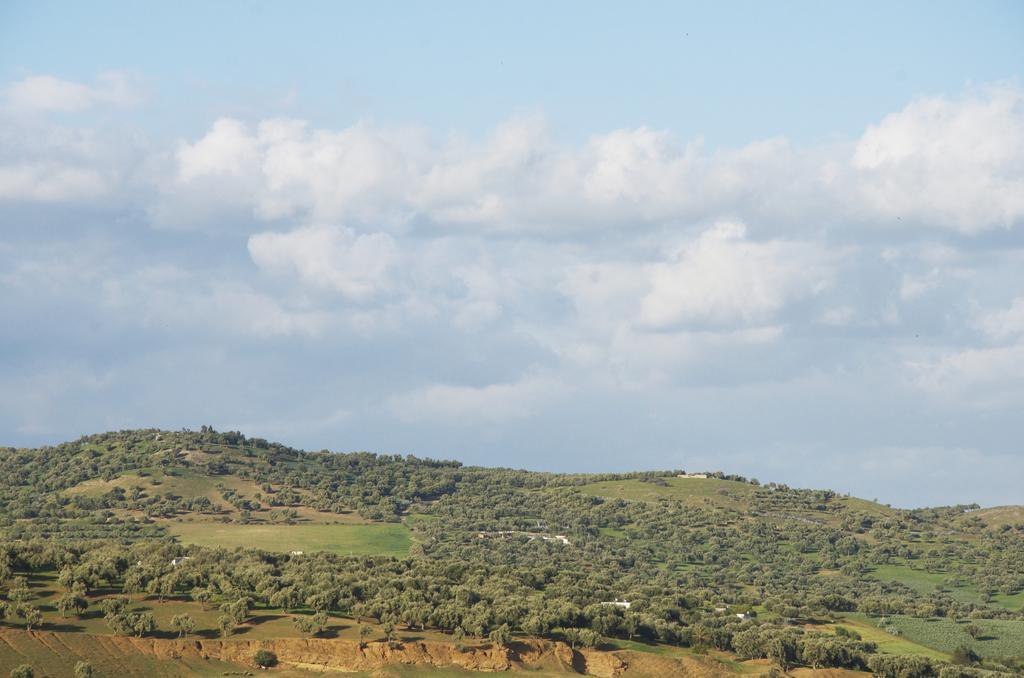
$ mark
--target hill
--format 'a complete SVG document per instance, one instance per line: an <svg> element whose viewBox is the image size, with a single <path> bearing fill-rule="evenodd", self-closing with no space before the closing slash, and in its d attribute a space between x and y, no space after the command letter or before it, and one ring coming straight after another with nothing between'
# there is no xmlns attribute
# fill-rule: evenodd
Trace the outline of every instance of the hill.
<svg viewBox="0 0 1024 678"><path fill-rule="evenodd" d="M905 511L824 490L803 490L716 472L684 477L681 470L619 474L556 474L462 466L457 462L365 453L304 452L276 443L203 427L200 431L134 430L95 435L53 447L0 450L0 603L7 618L0 667L26 662L63 666L38 645L62 641L83 649L77 637L137 636L154 643L182 635L210 642L282 642L290 638L352 644L364 656L362 641L383 643L401 664L399 648L426 641L470 653L534 642L567 643L568 659L557 667L510 660L509 667L556 671L626 671L681 671L679 662L695 661L712 673L763 673L773 666L872 670L880 675L971 675L985 671L1019 672L1024 660L1024 527L1019 506L981 511L971 505ZM290 645L278 646L288 671L304 670ZM152 664L155 651L139 652L139 666ZM217 649L237 665L241 655Z"/></svg>

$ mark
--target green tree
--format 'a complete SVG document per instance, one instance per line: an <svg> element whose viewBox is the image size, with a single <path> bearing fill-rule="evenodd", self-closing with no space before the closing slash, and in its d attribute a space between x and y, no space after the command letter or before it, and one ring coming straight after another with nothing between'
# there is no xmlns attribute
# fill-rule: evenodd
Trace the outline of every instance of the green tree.
<svg viewBox="0 0 1024 678"><path fill-rule="evenodd" d="M496 645L504 647L508 645L512 636L508 625L503 623L503 624L493 629L489 635L489 640Z"/></svg>
<svg viewBox="0 0 1024 678"><path fill-rule="evenodd" d="M10 675L11 678L34 678L35 674L34 670L29 664L23 664L11 670Z"/></svg>
<svg viewBox="0 0 1024 678"><path fill-rule="evenodd" d="M210 588L195 587L190 591L190 596L193 601L199 602L203 611L206 611L208 603L213 599L213 592L208 589Z"/></svg>
<svg viewBox="0 0 1024 678"><path fill-rule="evenodd" d="M393 641L395 626L393 622L389 620L382 622L381 627L385 634L387 642L390 643Z"/></svg>
<svg viewBox="0 0 1024 678"><path fill-rule="evenodd" d="M129 602L127 598L118 596L120 597L112 597L103 599L100 603L100 608L103 612L105 616L110 616L115 615L125 610Z"/></svg>
<svg viewBox="0 0 1024 678"><path fill-rule="evenodd" d="M316 625L312 617L304 615L294 616L292 620L295 627L300 633L310 635L314 633L316 629Z"/></svg>
<svg viewBox="0 0 1024 678"><path fill-rule="evenodd" d="M195 623L192 617L186 613L182 613L172 617L170 622L173 629L177 630L180 638L193 632L195 628Z"/></svg>
<svg viewBox="0 0 1024 678"><path fill-rule="evenodd" d="M261 668L267 668L275 666L277 663L277 656L272 651L262 648L257 650L254 656L254 663Z"/></svg>
<svg viewBox="0 0 1024 678"><path fill-rule="evenodd" d="M130 623L132 631L137 637L141 637L147 633L152 633L156 628L155 618L152 613L147 612L131 615Z"/></svg>
<svg viewBox="0 0 1024 678"><path fill-rule="evenodd" d="M593 648L598 646L601 642L602 638L601 634L594 630L590 629L581 629L580 632L579 641L582 646L588 648Z"/></svg>
<svg viewBox="0 0 1024 678"><path fill-rule="evenodd" d="M233 602L221 604L220 608L221 612L231 617L236 625L244 623L249 618L249 612L252 606L253 602L251 598L243 596Z"/></svg>
<svg viewBox="0 0 1024 678"><path fill-rule="evenodd" d="M226 637L230 635L236 625L233 617L229 615L221 615L217 620L217 625L222 637Z"/></svg>
<svg viewBox="0 0 1024 678"><path fill-rule="evenodd" d="M979 663L982 658L972 648L966 645L961 645L955 649L951 655L953 663L961 665L969 665Z"/></svg>
<svg viewBox="0 0 1024 678"><path fill-rule="evenodd" d="M42 612L37 608L26 604L19 609L18 614L23 620L25 624L26 630L30 630L35 627L42 625L43 621Z"/></svg>
<svg viewBox="0 0 1024 678"><path fill-rule="evenodd" d="M88 607L88 601L84 598L79 596L74 593L67 593L57 600L56 608L63 618L66 618L73 614L80 617L85 612Z"/></svg>
<svg viewBox="0 0 1024 678"><path fill-rule="evenodd" d="M311 619L317 634L321 634L326 630L329 618L325 611L319 611L314 614Z"/></svg>
<svg viewBox="0 0 1024 678"><path fill-rule="evenodd" d="M28 585L25 577L15 577L11 586L7 594L8 599L16 605L24 604L33 597Z"/></svg>
<svg viewBox="0 0 1024 678"><path fill-rule="evenodd" d="M66 591L71 591L75 581L74 569L69 564L65 564L60 571L57 578L58 584Z"/></svg>
<svg viewBox="0 0 1024 678"><path fill-rule="evenodd" d="M464 647L465 633L461 626L456 626L453 631L452 635L454 644L457 649L461 651Z"/></svg>
<svg viewBox="0 0 1024 678"><path fill-rule="evenodd" d="M95 672L91 664L87 661L78 661L75 665L74 670L75 678L94 678Z"/></svg>

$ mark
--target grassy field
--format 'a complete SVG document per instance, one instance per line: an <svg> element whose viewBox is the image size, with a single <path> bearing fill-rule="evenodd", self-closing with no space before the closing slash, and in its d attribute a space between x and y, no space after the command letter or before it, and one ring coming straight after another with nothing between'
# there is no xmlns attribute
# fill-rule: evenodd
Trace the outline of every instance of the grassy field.
<svg viewBox="0 0 1024 678"><path fill-rule="evenodd" d="M713 478L704 479L690 478L664 478L664 485L632 479L626 480L601 481L583 486L580 490L585 494L610 498L618 498L636 501L655 501L663 498L680 500L689 505L696 506L705 506L710 505L734 508L741 507L745 499L753 495L758 490L755 486L735 481L722 480Z"/></svg>
<svg viewBox="0 0 1024 678"><path fill-rule="evenodd" d="M978 517L988 526L997 526L1005 524L1024 524L1024 506L1018 506L1013 505L988 508L969 512L965 517Z"/></svg>
<svg viewBox="0 0 1024 678"><path fill-rule="evenodd" d="M664 484L647 482L636 479L594 482L583 486L580 491L589 495L638 501L656 501L660 499L678 499L691 507L712 506L730 509L744 509L750 507L752 498L761 488L752 484L714 478L690 478L664 477ZM877 516L887 516L895 513L890 507L871 501L850 497L839 497L834 500L850 510L855 510ZM828 521L826 516L817 519Z"/></svg>
<svg viewBox="0 0 1024 678"><path fill-rule="evenodd" d="M862 636L863 640L877 644L880 652L891 654L922 656L940 660L949 660L948 654L940 650L902 636L895 636L878 627L876 620L860 614L852 614L846 616L842 623L838 625L854 630Z"/></svg>
<svg viewBox="0 0 1024 678"><path fill-rule="evenodd" d="M894 515L896 512L890 507L876 502L854 497L842 497L837 500L850 510L855 510L875 516L884 517Z"/></svg>
<svg viewBox="0 0 1024 678"><path fill-rule="evenodd" d="M163 469L156 469L144 476L134 473L128 473L111 480L98 479L86 481L66 490L66 494L73 496L78 495L90 497L99 497L117 486L126 489L137 486L149 494L164 494L168 492L185 498L198 497L207 497L213 501L224 503L216 487L218 483L245 494L252 494L259 489L255 484L232 476L209 476L190 471L178 472L174 475L168 475Z"/></svg>
<svg viewBox="0 0 1024 678"><path fill-rule="evenodd" d="M947 575L943 573L937 573L914 569L902 564L876 566L872 572L872 576L883 581L891 581L903 584L917 592L926 594L934 591L938 585L947 590L950 596L959 601L981 604L981 597L977 588L972 585L953 587L946 584ZM1010 610L1019 610L1024 608L1024 591L1011 595L996 594L992 598L991 603Z"/></svg>
<svg viewBox="0 0 1024 678"><path fill-rule="evenodd" d="M213 547L220 546L229 548L240 547L255 548L278 552L302 551L306 552L325 551L341 554L407 556L411 543L409 530L405 525L388 523L372 524L342 524L246 525L205 522L181 522L165 521L165 525L170 532L184 543Z"/></svg>
<svg viewBox="0 0 1024 678"><path fill-rule="evenodd" d="M194 522L215 522L223 515L237 516L240 512L224 499L218 486L233 490L240 496L252 499L262 491L254 481L231 476L208 476L189 470L184 471L178 470L172 475L160 468L155 468L142 474L128 473L111 480L92 480L81 483L65 491L68 496L99 497L117 486L126 490L135 487L140 488L146 496L164 495L168 493L182 498L205 497L221 508L221 514L185 514L182 520ZM326 513L307 506L288 507L295 511L298 522L331 524L336 523L371 524L354 512L342 513ZM270 506L265 496L261 502L262 508L253 512L252 516L255 521L266 521L274 507ZM129 516L133 512L122 512Z"/></svg>
<svg viewBox="0 0 1024 678"><path fill-rule="evenodd" d="M972 647L981 657L992 658L1024 655L1024 620L975 620L960 622L948 619L925 619L897 616L889 617L889 623L900 630L902 637L942 651L951 652L961 645ZM982 630L975 640L965 630L972 624L977 626Z"/></svg>

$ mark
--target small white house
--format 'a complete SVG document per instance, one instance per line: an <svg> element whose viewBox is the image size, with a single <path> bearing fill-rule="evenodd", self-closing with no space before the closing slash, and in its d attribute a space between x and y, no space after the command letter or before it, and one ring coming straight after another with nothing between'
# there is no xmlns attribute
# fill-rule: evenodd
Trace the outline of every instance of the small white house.
<svg viewBox="0 0 1024 678"><path fill-rule="evenodd" d="M300 556L304 554L305 553L301 550L290 551L290 555L295 556Z"/></svg>
<svg viewBox="0 0 1024 678"><path fill-rule="evenodd" d="M186 561L191 560L191 557L178 557L171 560L171 566L176 567Z"/></svg>
<svg viewBox="0 0 1024 678"><path fill-rule="evenodd" d="M541 538L545 541L555 541L560 543L564 545L568 545L571 543L565 535L555 535L553 536L544 536Z"/></svg>
<svg viewBox="0 0 1024 678"><path fill-rule="evenodd" d="M678 479L679 478L707 479L709 477L707 473L692 473L694 474L686 473L681 474L677 474Z"/></svg>
<svg viewBox="0 0 1024 678"><path fill-rule="evenodd" d="M600 603L603 605L607 605L619 607L628 610L632 603L628 601L615 599L614 601L605 601Z"/></svg>
<svg viewBox="0 0 1024 678"><path fill-rule="evenodd" d="M735 615L738 619L743 620L749 619L750 615L746 613L736 613Z"/></svg>

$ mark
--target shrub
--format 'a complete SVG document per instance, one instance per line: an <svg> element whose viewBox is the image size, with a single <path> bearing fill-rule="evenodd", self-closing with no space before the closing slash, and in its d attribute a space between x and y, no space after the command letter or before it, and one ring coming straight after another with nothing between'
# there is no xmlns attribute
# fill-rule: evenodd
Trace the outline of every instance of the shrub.
<svg viewBox="0 0 1024 678"><path fill-rule="evenodd" d="M955 664L962 665L966 665L978 663L981 658L972 648L966 645L961 645L954 650L952 654L952 660Z"/></svg>
<svg viewBox="0 0 1024 678"><path fill-rule="evenodd" d="M266 649L258 649L254 656L254 661L256 665L262 668L268 668L277 665L277 658L275 653Z"/></svg>

